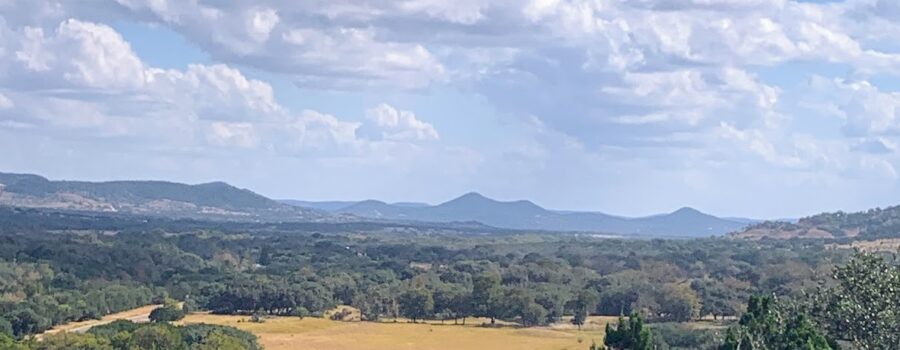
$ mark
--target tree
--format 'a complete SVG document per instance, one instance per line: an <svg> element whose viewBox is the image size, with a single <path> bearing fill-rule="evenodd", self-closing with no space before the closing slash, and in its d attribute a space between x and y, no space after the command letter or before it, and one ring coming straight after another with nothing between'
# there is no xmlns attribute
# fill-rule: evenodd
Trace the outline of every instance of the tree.
<svg viewBox="0 0 900 350"><path fill-rule="evenodd" d="M231 327L203 324L193 324L179 327L178 326L184 340L191 348L191 350L204 349L215 349L228 350L232 349L259 350L261 349L257 342L257 338L251 333Z"/></svg>
<svg viewBox="0 0 900 350"><path fill-rule="evenodd" d="M457 319L458 317L454 309L454 303L459 301L461 295L466 294L466 291L460 286L453 284L444 284L442 283L434 289L433 293L434 305L434 311L438 316L443 321L449 318Z"/></svg>
<svg viewBox="0 0 900 350"><path fill-rule="evenodd" d="M546 322L549 323L555 322L564 314L566 303L570 297L568 291L557 286L543 285L539 288L536 289L535 302L541 305L547 312L547 317Z"/></svg>
<svg viewBox="0 0 900 350"><path fill-rule="evenodd" d="M890 263L881 256L862 252L858 252L843 266L836 269L833 276L837 283L830 287L821 287L818 293L811 295L810 310L813 317L835 338L851 342L858 348L867 349L893 349L900 348L900 313L896 310L900 302L900 267L895 263Z"/></svg>
<svg viewBox="0 0 900 350"><path fill-rule="evenodd" d="M129 342L128 346L130 350L187 350L187 345L184 341L181 335L176 328L167 324L158 324L141 327L134 332Z"/></svg>
<svg viewBox="0 0 900 350"><path fill-rule="evenodd" d="M606 324L606 333L604 339L604 343L607 348L613 350L652 350L652 335L649 329L644 327L643 319L638 313L632 313L627 321L621 315L615 328L610 324Z"/></svg>
<svg viewBox="0 0 900 350"><path fill-rule="evenodd" d="M495 324L495 320L499 315L501 311L499 307L501 300L502 292L500 275L493 273L484 273L473 278L473 286L472 299L474 306L477 315L481 316L490 317L492 325Z"/></svg>
<svg viewBox="0 0 900 350"><path fill-rule="evenodd" d="M454 321L455 323L457 318L461 318L464 326L467 318L475 313L475 308L473 300L472 294L464 291L463 292L455 295L450 306L450 309L454 317Z"/></svg>
<svg viewBox="0 0 900 350"><path fill-rule="evenodd" d="M520 311L520 316L523 326L528 327L535 326L543 324L547 321L547 310L542 306L534 302L530 302L523 307Z"/></svg>
<svg viewBox="0 0 900 350"><path fill-rule="evenodd" d="M529 289L521 288L507 288L501 300L501 308L503 311L502 316L507 319L514 319L518 318L523 326L528 327L543 324L547 318L547 310L542 306L536 303L534 295Z"/></svg>
<svg viewBox="0 0 900 350"><path fill-rule="evenodd" d="M418 289L409 290L402 294L399 300L400 306L400 311L403 316L411 319L414 323L419 319L425 319L432 315L434 308L434 301L431 292L423 288L416 288Z"/></svg>
<svg viewBox="0 0 900 350"><path fill-rule="evenodd" d="M722 350L787 350L796 349L819 350L830 350L831 346L826 338L800 309L778 304L772 297L752 296L748 303L747 311L741 317L738 327L730 329L727 333L723 345L718 348Z"/></svg>
<svg viewBox="0 0 900 350"><path fill-rule="evenodd" d="M92 334L62 333L43 338L40 342L36 342L32 349L35 350L113 350L114 348L108 339L97 337Z"/></svg>
<svg viewBox="0 0 900 350"><path fill-rule="evenodd" d="M700 301L696 293L689 285L682 283L670 283L663 286L661 293L661 299L659 310L663 315L664 319L669 321L686 322L698 318L700 313Z"/></svg>
<svg viewBox="0 0 900 350"><path fill-rule="evenodd" d="M50 325L50 321L39 315L33 310L29 308L24 308L22 309L14 310L13 312L5 316L8 319L15 337L22 337L29 334L38 333L48 329Z"/></svg>
<svg viewBox="0 0 900 350"><path fill-rule="evenodd" d="M599 294L594 289L586 288L579 291L574 302L574 317L572 322L577 326L579 331L586 321L588 316L596 307L599 301Z"/></svg>
<svg viewBox="0 0 900 350"><path fill-rule="evenodd" d="M153 309L149 315L149 319L153 322L172 322L180 320L185 317L185 313L183 309L177 305L167 305Z"/></svg>
<svg viewBox="0 0 900 350"><path fill-rule="evenodd" d="M229 335L220 330L216 330L211 332L200 342L191 346L191 350L244 350L248 349L247 345L238 338Z"/></svg>
<svg viewBox="0 0 900 350"><path fill-rule="evenodd" d="M719 280L708 278L694 280L691 284L691 288L697 291L699 296L701 305L700 316L712 315L715 320L720 316L725 316L736 315L738 312L733 302L739 292L729 287Z"/></svg>

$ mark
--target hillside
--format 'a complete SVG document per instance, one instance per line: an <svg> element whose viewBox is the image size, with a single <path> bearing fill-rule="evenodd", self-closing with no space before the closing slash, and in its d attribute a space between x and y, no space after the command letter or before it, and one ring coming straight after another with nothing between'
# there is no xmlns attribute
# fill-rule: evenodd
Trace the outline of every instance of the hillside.
<svg viewBox="0 0 900 350"><path fill-rule="evenodd" d="M498 201L476 193L469 193L444 203L432 206L392 204L374 200L370 200L354 203L343 208L330 210L334 212L384 220L403 220L433 222L478 222L499 228L533 230L597 232L620 234L633 234L689 237L719 235L738 230L744 227L747 223L715 217L690 208L683 208L671 213L639 218L627 218L594 212L553 211L541 207L529 201Z"/></svg>
<svg viewBox="0 0 900 350"><path fill-rule="evenodd" d="M117 212L150 215L160 215L180 217L201 217L231 219L274 219L299 220L320 219L326 215L316 211L292 206L272 200L248 190L238 188L222 182L216 182L194 185L160 181L114 181L108 182L52 181L37 175L0 173L0 205L20 207L43 208L84 211Z"/></svg>
<svg viewBox="0 0 900 350"><path fill-rule="evenodd" d="M768 222L752 225L740 232L734 234L733 238L758 239L765 237L785 239L790 238L855 238L868 239L900 237L900 206L894 206L882 209L878 208L862 212L848 213L843 212L825 213L799 219L796 223L774 222Z"/></svg>

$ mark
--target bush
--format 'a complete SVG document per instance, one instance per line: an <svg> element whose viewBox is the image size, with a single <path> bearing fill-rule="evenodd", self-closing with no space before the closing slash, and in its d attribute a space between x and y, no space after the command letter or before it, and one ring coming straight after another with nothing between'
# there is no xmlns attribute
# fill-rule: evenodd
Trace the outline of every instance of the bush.
<svg viewBox="0 0 900 350"><path fill-rule="evenodd" d="M183 309L175 305L169 305L161 307L155 309L150 313L149 317L151 321L156 323L161 322L171 322L180 320L185 317L185 313Z"/></svg>
<svg viewBox="0 0 900 350"><path fill-rule="evenodd" d="M664 350L669 349L673 350L678 349L712 349L717 347L721 342L721 336L715 330L705 330L691 329L690 327L676 323L661 323L650 326L654 335L652 339L656 349Z"/></svg>

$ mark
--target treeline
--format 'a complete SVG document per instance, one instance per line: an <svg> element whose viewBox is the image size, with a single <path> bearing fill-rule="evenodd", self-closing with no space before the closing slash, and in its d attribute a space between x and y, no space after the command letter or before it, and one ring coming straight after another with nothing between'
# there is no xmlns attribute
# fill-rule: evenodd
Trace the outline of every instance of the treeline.
<svg viewBox="0 0 900 350"><path fill-rule="evenodd" d="M164 323L138 324L127 321L116 321L108 324L93 327L86 334L64 333L48 336L40 340L16 341L7 336L0 335L0 349L9 350L68 350L75 349L108 350L152 349L167 350L260 350L261 348L253 334L231 327L214 325L198 324L175 326Z"/></svg>
<svg viewBox="0 0 900 350"><path fill-rule="evenodd" d="M691 240L602 240L569 235L504 235L470 236L443 235L429 231L320 233L313 231L278 231L264 225L256 229L244 224L222 230L197 230L194 222L180 229L167 220L165 228L118 231L16 231L0 233L0 330L18 338L43 331L54 324L90 318L171 298L183 301L192 308L227 314L320 315L339 304L358 307L367 321L388 317L458 321L472 315L533 326L557 321L564 315L575 315L576 324L595 314L614 315L637 313L649 322L693 320L701 316L738 316L751 294L799 295L802 289L814 287L816 274L828 274L847 252L826 249L821 241L776 241L748 242L719 239Z"/></svg>
<svg viewBox="0 0 900 350"><path fill-rule="evenodd" d="M875 254L857 253L846 264L834 270L831 280L799 298L791 299L766 296L751 298L746 312L742 315L739 326L729 330L721 350L768 349L797 349L826 350L846 348L859 349L900 349L900 273L900 269L895 256L887 257Z"/></svg>
<svg viewBox="0 0 900 350"><path fill-rule="evenodd" d="M154 292L148 287L128 282L92 281L81 281L69 274L57 273L46 264L0 262L0 292L4 298L0 305L0 333L11 335L16 337L43 332L53 325L68 322L99 318L105 315L149 304L154 300ZM160 294L165 292L160 288Z"/></svg>
<svg viewBox="0 0 900 350"><path fill-rule="evenodd" d="M697 332L677 332L673 335L669 326L656 329L645 327L640 314L633 314L627 320L621 317L616 325L608 325L603 344L592 344L589 350L644 350L678 348L730 350L806 349L811 350L860 349L900 349L900 315L897 311L900 304L900 267L894 257L858 252L844 265L836 268L830 279L824 280L815 290L795 298L783 298L776 295L751 296L738 324L728 329L723 339L712 338Z"/></svg>

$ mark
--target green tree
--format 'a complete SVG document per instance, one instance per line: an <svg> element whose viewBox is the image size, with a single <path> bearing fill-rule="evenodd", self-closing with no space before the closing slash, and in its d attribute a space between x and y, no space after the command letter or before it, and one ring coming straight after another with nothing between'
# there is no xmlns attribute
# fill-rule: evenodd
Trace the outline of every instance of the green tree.
<svg viewBox="0 0 900 350"><path fill-rule="evenodd" d="M16 310L5 316L9 320L14 336L18 337L22 337L26 335L42 332L50 327L50 321L36 313L35 311L29 308L24 308Z"/></svg>
<svg viewBox="0 0 900 350"><path fill-rule="evenodd" d="M247 350L247 345L240 339L229 335L220 330L216 330L211 332L199 343L191 345L190 350Z"/></svg>
<svg viewBox="0 0 900 350"><path fill-rule="evenodd" d="M153 322L172 322L180 320L185 317L185 313L183 309L177 305L168 305L161 307L159 307L151 311L149 315L149 319Z"/></svg>
<svg viewBox="0 0 900 350"><path fill-rule="evenodd" d="M689 285L682 283L670 283L663 286L660 292L661 293L660 312L664 315L664 319L669 321L686 322L696 319L700 316L701 304L696 292Z"/></svg>
<svg viewBox="0 0 900 350"><path fill-rule="evenodd" d="M599 301L599 294L594 289L586 288L579 291L574 302L574 317L572 322L580 329L586 321L588 316L596 307Z"/></svg>
<svg viewBox="0 0 900 350"><path fill-rule="evenodd" d="M187 350L187 345L184 341L179 331L174 327L167 324L157 324L141 327L134 332L129 342L128 346L129 350Z"/></svg>
<svg viewBox="0 0 900 350"><path fill-rule="evenodd" d="M547 312L547 323L556 322L561 317L565 311L566 302L569 300L570 296L567 290L558 286L548 284L544 284L536 289L535 302L541 305Z"/></svg>
<svg viewBox="0 0 900 350"><path fill-rule="evenodd" d="M870 253L858 252L851 257L845 265L836 269L833 277L836 283L828 287L823 287L815 294L811 295L810 310L813 317L835 338L851 342L857 347L863 349L900 349L900 313L897 308L900 303L900 267L894 262L888 262L884 257Z"/></svg>
<svg viewBox="0 0 900 350"><path fill-rule="evenodd" d="M408 318L415 322L420 319L424 319L429 317L433 314L434 306L434 302L432 294L429 290L422 288L418 288L409 290L402 294L399 299L400 307L400 311L403 316Z"/></svg>
<svg viewBox="0 0 900 350"><path fill-rule="evenodd" d="M109 340L104 338L98 337L92 334L62 333L57 335L47 336L30 348L34 350L113 350L114 348Z"/></svg>
<svg viewBox="0 0 900 350"><path fill-rule="evenodd" d="M722 350L789 350L796 349L819 350L828 350L832 348L827 339L800 309L778 304L775 300L769 297L752 296L749 301L747 310L740 319L739 326L728 330L723 345L718 348Z"/></svg>
<svg viewBox="0 0 900 350"><path fill-rule="evenodd" d="M520 315L523 326L528 327L535 326L543 324L547 321L547 310L542 306L534 302L530 302L525 305L520 311Z"/></svg>
<svg viewBox="0 0 900 350"><path fill-rule="evenodd" d="M636 313L632 313L627 321L621 315L615 327L607 323L606 332L604 339L604 343L607 348L613 350L652 350L652 335L649 329L644 327L644 323L642 317Z"/></svg>
<svg viewBox="0 0 900 350"><path fill-rule="evenodd" d="M495 324L495 320L500 314L500 308L502 293L501 282L501 278L498 274L492 273L485 273L474 277L473 283L472 301L477 315L491 318L491 324Z"/></svg>

